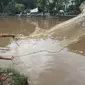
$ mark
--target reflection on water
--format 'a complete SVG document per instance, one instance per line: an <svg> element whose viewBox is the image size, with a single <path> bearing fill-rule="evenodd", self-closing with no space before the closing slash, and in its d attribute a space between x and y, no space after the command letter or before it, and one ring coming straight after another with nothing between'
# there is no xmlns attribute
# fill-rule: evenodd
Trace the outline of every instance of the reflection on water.
<svg viewBox="0 0 85 85"><path fill-rule="evenodd" d="M52 39L53 38L49 36L49 38L41 39L21 39L16 41L12 41L8 46L10 48L8 51L0 52L0 55L6 56L15 56L14 60L13 61L13 66L17 67L16 68L24 73L29 77L28 80L30 84L31 85L85 85L85 59L84 54L85 50L84 47L85 40L84 42L85 37L81 37L80 41L76 42L72 44L69 44L67 48L63 48L63 50L60 43L60 41ZM52 28L56 24L63 22L55 19L51 19L31 18L26 19L14 18L7 18L9 19L4 19L0 20L0 32L3 33L8 33L28 35L34 33L43 32L47 30ZM69 39L69 38L72 39L76 38L76 35L82 34L84 30L85 29L80 30L80 28L76 29L71 29L70 26L68 30L68 28L60 30L55 31L56 36L60 36L60 38ZM1 39L0 42L0 46L4 46L8 44L9 43L9 39L7 38L5 39ZM0 66L2 66L5 64L1 64L5 62L1 61L0 62ZM74 34L73 38L72 35L72 34ZM69 25L65 26L68 27L68 26ZM79 26L78 24L77 28ZM67 50L69 49L70 51ZM79 55L82 54L84 55ZM7 64L6 61L5 63ZM58 33L59 31L59 35ZM53 36L55 36L54 34ZM81 23L81 20L80 21ZM75 25L74 26L75 28ZM38 32L35 32L36 31ZM64 35L66 36L63 36Z"/></svg>
<svg viewBox="0 0 85 85"><path fill-rule="evenodd" d="M44 30L51 29L53 26L62 22L66 20L65 19L61 21L60 21L56 19L50 19L36 18L23 18L9 17L11 18L1 19L0 20L0 33L15 34L22 34L26 36L27 34L27 36L32 33L36 31L34 30L38 31L36 30L41 31L42 31L42 27L43 29ZM9 42L9 40L8 39L4 40L6 39L0 39L0 46L4 46L8 44Z"/></svg>
<svg viewBox="0 0 85 85"><path fill-rule="evenodd" d="M28 35L30 33L34 32L35 31L35 27L37 27L45 29L50 29L51 28L56 24L60 23L61 21L54 19L48 19L36 18L38 19L34 18L17 18L13 17L15 18L11 17L13 18L1 19L0 20L0 32L5 33L21 34Z"/></svg>

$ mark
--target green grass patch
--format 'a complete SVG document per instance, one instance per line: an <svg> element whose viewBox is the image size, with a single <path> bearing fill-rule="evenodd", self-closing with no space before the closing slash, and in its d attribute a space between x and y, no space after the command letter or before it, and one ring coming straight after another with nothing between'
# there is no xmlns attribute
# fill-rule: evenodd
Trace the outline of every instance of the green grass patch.
<svg viewBox="0 0 85 85"><path fill-rule="evenodd" d="M16 70L8 69L1 69L0 67L0 76L1 78L5 76L6 77L7 75L8 79L9 80L6 79L5 81L1 80L0 81L2 85L4 85L4 82L6 84L13 85L29 85L27 81L27 77L26 77L18 72L14 71ZM11 84L9 84L9 83L10 83Z"/></svg>

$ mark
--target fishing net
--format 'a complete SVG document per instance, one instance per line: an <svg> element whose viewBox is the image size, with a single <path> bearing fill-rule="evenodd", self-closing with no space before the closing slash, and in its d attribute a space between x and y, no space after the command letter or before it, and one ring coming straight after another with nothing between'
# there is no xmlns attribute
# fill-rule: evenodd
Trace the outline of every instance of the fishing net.
<svg viewBox="0 0 85 85"><path fill-rule="evenodd" d="M34 32L34 33L29 36L21 37L17 37L19 40L19 38L22 39L38 39L45 38L43 39L50 37L61 41L61 44L63 47L68 46L68 45L78 41L82 38L81 37L85 35L85 11L84 13L85 7L85 2L83 2L80 7L80 9L82 13L77 16L74 18L66 21L62 23L55 26L50 30L45 31L41 33L39 33L39 31Z"/></svg>
<svg viewBox="0 0 85 85"><path fill-rule="evenodd" d="M64 22L58 25L54 26L51 30L45 31L43 33L39 33L39 31L32 34L28 36L15 36L14 40L6 47L10 50L0 52L2 56L6 55L10 56L14 56L13 61L13 63L17 66L17 70L19 66L21 72L25 71L25 73L30 73L27 75L31 77L29 78L34 78L31 76L34 76L40 73L37 72L39 72L43 69L45 69L44 63L45 65L50 59L51 61L51 56L48 55L50 54L54 54L59 52L67 46L69 46L69 45L77 42L81 40L81 38L85 36L85 11L84 13L85 9L85 2L81 4L80 8L82 12L82 13L77 16L74 18ZM28 61L29 59L29 63ZM36 77L38 77L37 75ZM40 68L41 67L43 68Z"/></svg>

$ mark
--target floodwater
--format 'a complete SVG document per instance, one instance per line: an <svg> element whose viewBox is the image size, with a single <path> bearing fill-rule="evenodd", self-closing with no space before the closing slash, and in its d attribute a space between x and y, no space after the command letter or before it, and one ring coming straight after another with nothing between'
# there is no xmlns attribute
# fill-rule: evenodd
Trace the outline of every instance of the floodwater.
<svg viewBox="0 0 85 85"><path fill-rule="evenodd" d="M50 29L57 24L58 24L64 21L65 20L58 21L60 20L54 19L50 19L36 18L38 19L34 18L22 18L10 17L8 18L4 18L6 19L1 18L0 21L0 33L13 34L17 35L16 34L20 35L21 34L25 36L29 36L28 35L33 33L34 31L35 33L35 29L37 31L38 30L42 31ZM0 46L6 46L7 44L8 42L9 44L9 39L7 38L8 39L4 38L6 39L1 39L0 42Z"/></svg>
<svg viewBox="0 0 85 85"><path fill-rule="evenodd" d="M85 85L85 43L85 38L84 36L77 42L70 44L66 47L62 48L60 39L54 38L51 36L49 36L49 37L37 39L34 38L30 39L26 38L22 39L18 39L13 41L8 38L0 40L0 47L6 46L11 49L4 51L0 51L0 54L6 57L14 56L15 57L13 61L11 62L14 64L10 65L16 67L17 70L23 73L28 76L28 81L30 85ZM65 20L60 21L57 19L52 19L28 18L24 19L26 18L20 19L22 18L9 18L5 19L1 19L0 22L0 33L6 33L19 35L21 34L27 36L34 33L34 34L43 32L43 33L48 30L55 26L55 25L60 23L64 21ZM4 66L6 64L7 66L8 62L6 61L0 61L0 66ZM76 32L75 28L74 30L70 30L71 33L75 33ZM69 33L68 33L64 36L69 36ZM61 35L63 35L63 32L61 32ZM60 36L61 38L63 37L61 36ZM2 63L4 62L5 64ZM56 36L58 36L57 34ZM79 32L79 29L78 30ZM10 43L12 44L9 44Z"/></svg>

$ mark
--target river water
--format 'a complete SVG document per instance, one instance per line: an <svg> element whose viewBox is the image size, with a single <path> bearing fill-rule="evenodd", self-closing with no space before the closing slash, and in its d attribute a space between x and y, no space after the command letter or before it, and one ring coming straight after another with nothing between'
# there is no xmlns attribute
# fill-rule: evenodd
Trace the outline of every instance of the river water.
<svg viewBox="0 0 85 85"><path fill-rule="evenodd" d="M56 38L55 40L52 36L49 36L49 37L37 39L36 38L28 39L28 38L13 40L8 39L10 38L0 39L0 47L6 47L6 46L11 49L7 50L8 51L0 51L0 54L7 57L13 56L15 57L13 61L1 61L0 59L0 66L9 66L13 67L13 66L19 71L23 73L28 76L28 81L30 85L85 85L85 43L85 37L83 36L80 41L71 44L66 47L62 48L61 44L61 40ZM0 19L0 33L4 33L20 35L20 36L22 35L27 36L34 33L34 34L43 32L43 33L48 30L55 26L55 25L65 21L65 19L61 20L61 21L57 19L51 19L33 18L20 18L10 17L12 18ZM75 29L74 30L70 30L71 33L74 33ZM65 35L68 37L69 36L69 32ZM62 32L61 32L61 35L64 33ZM61 37L62 39L62 36L59 36Z"/></svg>

